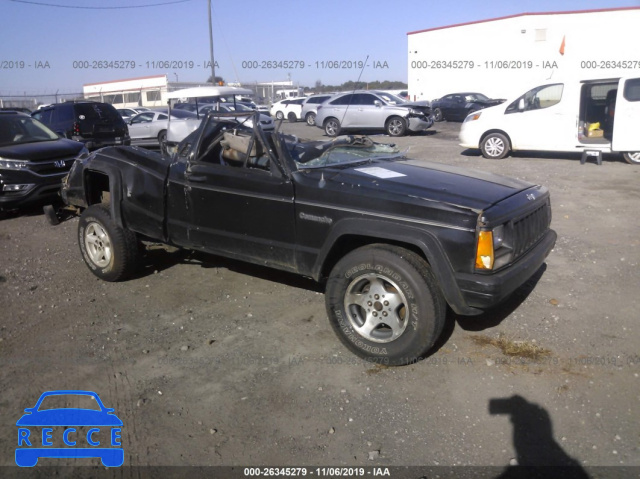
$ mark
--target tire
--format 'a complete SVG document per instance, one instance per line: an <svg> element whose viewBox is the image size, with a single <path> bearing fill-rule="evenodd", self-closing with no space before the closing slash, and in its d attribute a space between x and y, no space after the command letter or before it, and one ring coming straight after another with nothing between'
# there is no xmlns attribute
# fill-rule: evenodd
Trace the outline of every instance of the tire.
<svg viewBox="0 0 640 479"><path fill-rule="evenodd" d="M324 129L327 136L334 137L338 136L340 132L340 122L335 118L328 118L324 123Z"/></svg>
<svg viewBox="0 0 640 479"><path fill-rule="evenodd" d="M310 112L306 115L305 120L308 126L315 126L316 124L316 120L315 122L316 116L317 115L313 112Z"/></svg>
<svg viewBox="0 0 640 479"><path fill-rule="evenodd" d="M626 152L622 154L624 158L627 163L636 165L640 165L640 152Z"/></svg>
<svg viewBox="0 0 640 479"><path fill-rule="evenodd" d="M138 255L138 242L135 233L117 226L111 218L109 204L102 203L91 206L84 211L80 218L78 228L78 240L82 256L89 269L98 277L105 281L113 282L125 279L135 271Z"/></svg>
<svg viewBox="0 0 640 479"><path fill-rule="evenodd" d="M506 136L500 133L489 133L481 142L480 146L483 156L488 159L502 159L509 153L510 147L509 141Z"/></svg>
<svg viewBox="0 0 640 479"><path fill-rule="evenodd" d="M167 131L165 130L161 130L163 131L160 131L157 138L158 138L158 142L161 149L163 149L163 145L166 143L167 133ZM164 147L165 151L166 149L166 147Z"/></svg>
<svg viewBox="0 0 640 479"><path fill-rule="evenodd" d="M275 115L276 119L279 120L280 120L284 119L284 115L282 111L277 111Z"/></svg>
<svg viewBox="0 0 640 479"><path fill-rule="evenodd" d="M45 205L43 208L43 212L49 224L54 226L59 224L60 220L56 213L55 208L51 205Z"/></svg>
<svg viewBox="0 0 640 479"><path fill-rule="evenodd" d="M294 123L298 121L298 119L295 113L291 112L290 112L287 117L288 121L292 123Z"/></svg>
<svg viewBox="0 0 640 479"><path fill-rule="evenodd" d="M397 137L404 136L407 130L407 125L406 120L400 117L394 116L387 120L386 126L386 130L389 135L393 137Z"/></svg>
<svg viewBox="0 0 640 479"><path fill-rule="evenodd" d="M378 244L362 247L348 254L335 265L328 279L325 296L327 311L331 325L343 344L355 354L372 362L388 365L403 365L415 362L433 346L443 329L446 310L446 303L431 268L420 256L403 248L389 245ZM388 319L396 323L390 325L384 322Z"/></svg>
<svg viewBox="0 0 640 479"><path fill-rule="evenodd" d="M439 122L443 121L444 119L444 117L441 109L439 108L435 108L433 112L434 117L434 121Z"/></svg>

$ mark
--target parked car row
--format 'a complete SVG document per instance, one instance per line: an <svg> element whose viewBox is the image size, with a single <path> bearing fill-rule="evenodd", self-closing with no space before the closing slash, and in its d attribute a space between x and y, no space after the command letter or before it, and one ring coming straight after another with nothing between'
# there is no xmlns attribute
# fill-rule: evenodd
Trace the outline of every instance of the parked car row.
<svg viewBox="0 0 640 479"><path fill-rule="evenodd" d="M274 126L273 120L254 105L255 108L248 106L245 95L252 94L252 91L244 88L222 86L218 87L212 86L198 87L184 89L171 92L167 95L171 113L182 110L190 110L196 112L196 118L169 119L169 124L167 130L166 144L162 145L164 150L170 151L174 148L192 132L198 128L204 118L213 111L220 113L220 117L231 114L235 115L237 121L245 126L252 127L256 113L258 113L258 120L263 130L272 130ZM243 115L236 115L239 111Z"/></svg>
<svg viewBox="0 0 640 479"><path fill-rule="evenodd" d="M326 135L333 137L339 135L342 131L353 130L359 131L374 130L384 131L391 136L402 136L409 132L423 131L431 127L433 123L429 102L409 102L389 92L373 90L357 90L355 91L332 94L322 94L281 100L273 104L270 111L277 120L287 119L291 122L304 121L310 126L316 126L325 130Z"/></svg>

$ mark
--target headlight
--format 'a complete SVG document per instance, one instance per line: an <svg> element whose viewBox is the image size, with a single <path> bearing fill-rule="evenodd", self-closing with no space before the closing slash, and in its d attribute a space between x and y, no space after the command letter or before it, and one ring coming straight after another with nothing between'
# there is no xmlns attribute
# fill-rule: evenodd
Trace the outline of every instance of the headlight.
<svg viewBox="0 0 640 479"><path fill-rule="evenodd" d="M504 224L493 229L493 246L494 250L501 248L504 242Z"/></svg>
<svg viewBox="0 0 640 479"><path fill-rule="evenodd" d="M493 231L480 231L478 235L475 265L477 269L491 270L493 268L494 258L494 248Z"/></svg>
<svg viewBox="0 0 640 479"><path fill-rule="evenodd" d="M28 161L24 160L10 160L0 157L0 169L8 169L13 170L26 168Z"/></svg>
<svg viewBox="0 0 640 479"><path fill-rule="evenodd" d="M502 267L510 261L512 256L512 250L505 236L506 230L505 225L501 225L490 230L480 231L478 234L476 255L475 264L476 269L485 270L491 270Z"/></svg>
<svg viewBox="0 0 640 479"><path fill-rule="evenodd" d="M481 115L481 112L475 112L471 114L470 114L466 117L464 121L465 123L467 122L474 121L479 119Z"/></svg>

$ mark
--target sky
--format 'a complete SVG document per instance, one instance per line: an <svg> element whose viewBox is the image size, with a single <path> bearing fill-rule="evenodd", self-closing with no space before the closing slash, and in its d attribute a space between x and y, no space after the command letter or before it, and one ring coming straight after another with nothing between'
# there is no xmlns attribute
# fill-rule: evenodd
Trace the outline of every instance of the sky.
<svg viewBox="0 0 640 479"><path fill-rule="evenodd" d="M346 81L407 80L407 32L530 12L547 12L640 6L639 0L525 0L447 1L407 0L396 2L373 0L325 0L318 2L299 0L211 0L214 50L216 73L227 82L253 83L291 80L298 86L337 85ZM173 81L205 82L211 73L207 0L0 0L1 27L0 32L0 95L12 95L81 92L83 84L165 74Z"/></svg>

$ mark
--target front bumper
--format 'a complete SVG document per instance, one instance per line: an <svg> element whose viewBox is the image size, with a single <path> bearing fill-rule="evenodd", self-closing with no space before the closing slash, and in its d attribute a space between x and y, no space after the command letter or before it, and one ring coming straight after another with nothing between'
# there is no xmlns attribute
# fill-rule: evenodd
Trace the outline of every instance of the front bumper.
<svg viewBox="0 0 640 479"><path fill-rule="evenodd" d="M68 172L63 172L58 175L40 176L33 173L26 169L9 173L3 171L0 175L0 209L8 210L18 208L24 205L57 196L60 190L62 179ZM29 185L26 189L18 191L2 191L5 185L19 185Z"/></svg>
<svg viewBox="0 0 640 479"><path fill-rule="evenodd" d="M526 254L521 257L515 262L506 268L493 274L472 274L460 273L456 274L456 280L463 296L468 306L483 310L499 304L532 277L544 263L546 258L555 245L557 235L555 231L549 230L543 238Z"/></svg>
<svg viewBox="0 0 640 479"><path fill-rule="evenodd" d="M474 122L468 122L464 121L462 125L459 134L459 139L460 141L459 145L465 148L478 149L479 147L481 136L481 129L475 126Z"/></svg>
<svg viewBox="0 0 640 479"><path fill-rule="evenodd" d="M413 132L417 132L426 130L432 126L434 122L433 117L429 116L430 117L409 117L407 126L409 130Z"/></svg>

